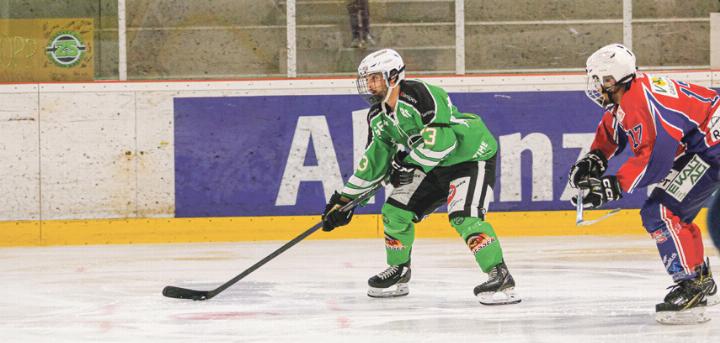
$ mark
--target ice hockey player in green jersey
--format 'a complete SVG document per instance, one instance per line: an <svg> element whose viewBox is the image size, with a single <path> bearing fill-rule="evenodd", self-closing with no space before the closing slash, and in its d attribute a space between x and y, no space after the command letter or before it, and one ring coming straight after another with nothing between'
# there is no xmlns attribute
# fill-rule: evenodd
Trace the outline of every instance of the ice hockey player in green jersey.
<svg viewBox="0 0 720 343"><path fill-rule="evenodd" d="M390 183L395 187L382 209L388 269L370 278L368 295L372 297L390 297L408 295L409 289L411 251L415 236L414 225L447 202L450 223L466 243L481 269L489 275L487 281L475 287L474 292L480 303L488 305L517 303L521 301L514 291L515 284L504 261L500 244L492 226L485 219L489 200L494 187L497 142L478 115L459 112L443 89L422 81L405 79L405 66L400 55L392 49L384 49L365 56L358 68L357 89L371 104L367 119L370 135L366 149L354 173L340 192L335 192L326 207L323 216L323 230L329 231L349 223L354 212L335 211L389 176Z"/></svg>

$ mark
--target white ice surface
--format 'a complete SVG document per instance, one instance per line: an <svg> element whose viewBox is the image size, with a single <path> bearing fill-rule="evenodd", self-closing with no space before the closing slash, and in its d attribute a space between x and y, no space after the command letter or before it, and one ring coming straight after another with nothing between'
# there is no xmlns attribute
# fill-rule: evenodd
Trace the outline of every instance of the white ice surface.
<svg viewBox="0 0 720 343"><path fill-rule="evenodd" d="M485 279L461 239L417 240L413 253L413 274L408 297L375 300L366 296L366 279L385 268L383 240L303 241L211 300L199 301L172 299L161 296L162 287L169 285L208 290L219 286L280 246L283 242L62 247L0 249L0 342L56 341L72 342L392 342L720 342L720 305L706 309L714 320L695 326L664 326L654 322L654 306L664 295L671 282L660 263L653 241L645 237L576 237L501 238L507 263L518 284L517 291L523 299L521 304L489 307L478 304L472 294L473 287ZM712 265L720 270L717 252L706 242Z"/></svg>

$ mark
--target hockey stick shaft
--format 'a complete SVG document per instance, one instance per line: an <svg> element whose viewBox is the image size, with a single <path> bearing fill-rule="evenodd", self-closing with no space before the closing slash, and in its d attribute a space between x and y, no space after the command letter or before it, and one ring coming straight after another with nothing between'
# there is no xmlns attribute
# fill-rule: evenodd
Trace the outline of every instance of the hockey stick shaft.
<svg viewBox="0 0 720 343"><path fill-rule="evenodd" d="M582 201L584 194L582 189L578 188L578 196L576 204L576 226L586 226L591 225L606 219L618 213L622 209L618 208L612 210L600 217L594 220L590 220L588 221L584 220L584 210Z"/></svg>
<svg viewBox="0 0 720 343"><path fill-rule="evenodd" d="M594 224L604 220L620 212L621 208L615 208L602 216L596 219L587 221L583 220L580 220L582 221L576 223L577 226L586 226Z"/></svg>
<svg viewBox="0 0 720 343"><path fill-rule="evenodd" d="M162 294L167 297L183 299L204 300L212 298L259 268L301 241L322 227L322 221L305 231L270 254L241 273L213 290L207 291L194 290L172 286L166 286L163 290ZM347 204L337 210L345 212L353 209L372 196L383 186L380 182L372 188Z"/></svg>
<svg viewBox="0 0 720 343"><path fill-rule="evenodd" d="M576 225L578 225L583 222L583 202L582 204L583 197L583 193L582 189L578 188L578 192L576 206Z"/></svg>

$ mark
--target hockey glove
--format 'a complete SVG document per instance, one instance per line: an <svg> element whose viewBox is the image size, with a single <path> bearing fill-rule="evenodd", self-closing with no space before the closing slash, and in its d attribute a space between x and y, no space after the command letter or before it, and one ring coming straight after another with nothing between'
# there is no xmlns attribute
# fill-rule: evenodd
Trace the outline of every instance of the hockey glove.
<svg viewBox="0 0 720 343"><path fill-rule="evenodd" d="M390 182L395 188L409 184L413 182L414 175L416 167L412 165L408 164L403 161L408 154L403 151L399 151L401 152L396 153L391 163L390 178Z"/></svg>
<svg viewBox="0 0 720 343"><path fill-rule="evenodd" d="M354 212L354 208L347 211L340 211L340 208L350 202L350 200L341 196L341 194L336 191L332 196L326 206L322 217L323 231L329 232L337 227L346 225L350 222Z"/></svg>
<svg viewBox="0 0 720 343"><path fill-rule="evenodd" d="M606 170L608 162L601 151L597 150L591 151L573 165L570 170L568 178L571 187L576 188L580 188L580 183L589 178L600 178Z"/></svg>
<svg viewBox="0 0 720 343"><path fill-rule="evenodd" d="M599 178L591 177L580 181L579 188L590 190L583 198L582 201L583 208L596 208L612 200L617 200L622 199L621 188L616 176L607 176ZM576 195L571 200L573 206L576 206L578 200Z"/></svg>

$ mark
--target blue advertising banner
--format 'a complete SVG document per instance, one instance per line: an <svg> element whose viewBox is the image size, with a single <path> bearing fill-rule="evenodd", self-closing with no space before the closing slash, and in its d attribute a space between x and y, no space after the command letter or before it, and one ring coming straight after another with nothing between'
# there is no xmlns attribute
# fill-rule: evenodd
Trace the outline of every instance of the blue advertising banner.
<svg viewBox="0 0 720 343"><path fill-rule="evenodd" d="M328 196L351 176L367 137L364 119L368 106L358 95L321 95L317 96L279 96L180 98L174 99L176 217L236 216L316 215L321 213ZM554 92L451 93L452 101L461 111L480 114L501 145L496 182L490 211L572 210L569 199L574 193L567 186L567 170L578 159L582 148L588 148L602 113L601 109L586 98L582 91ZM639 189L611 207L639 208L646 195L645 189ZM358 213L378 213L384 196L379 195L374 203L362 209ZM617 169L624 156L611 160L611 172Z"/></svg>

